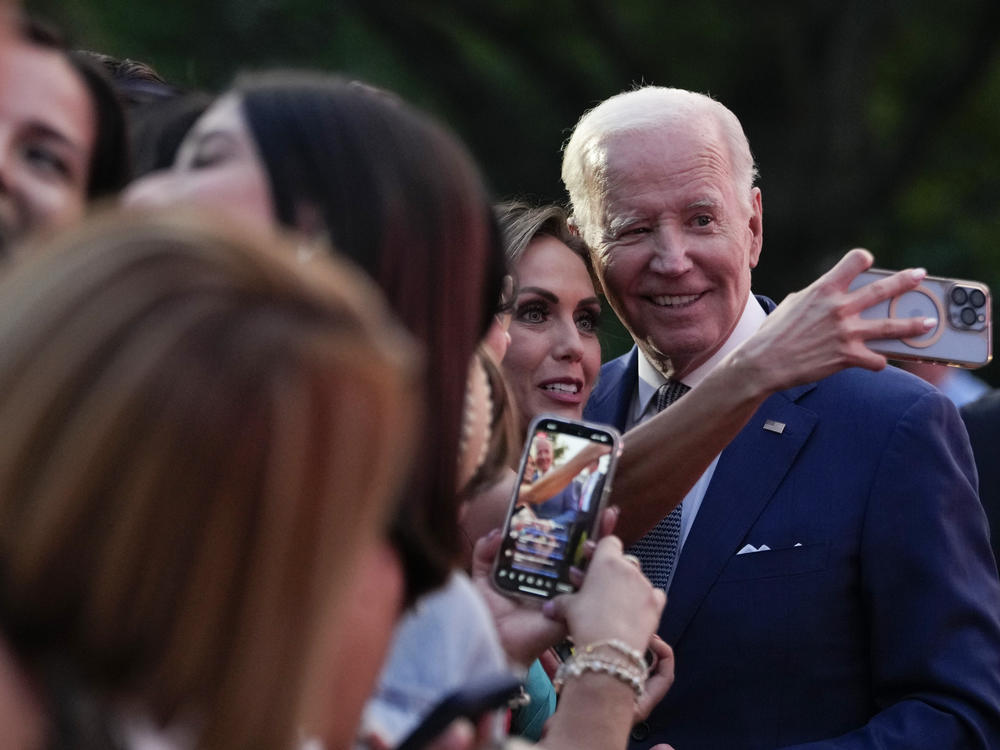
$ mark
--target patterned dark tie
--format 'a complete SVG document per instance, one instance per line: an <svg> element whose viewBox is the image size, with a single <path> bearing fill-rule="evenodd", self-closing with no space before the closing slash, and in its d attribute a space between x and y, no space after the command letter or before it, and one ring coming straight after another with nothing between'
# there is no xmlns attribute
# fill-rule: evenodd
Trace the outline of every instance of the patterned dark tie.
<svg viewBox="0 0 1000 750"><path fill-rule="evenodd" d="M680 503L650 531L630 547L628 551L640 559L643 572L656 587L666 590L677 556L679 546L683 503ZM653 399L657 414L688 391L689 387L678 381L669 380L657 389Z"/></svg>

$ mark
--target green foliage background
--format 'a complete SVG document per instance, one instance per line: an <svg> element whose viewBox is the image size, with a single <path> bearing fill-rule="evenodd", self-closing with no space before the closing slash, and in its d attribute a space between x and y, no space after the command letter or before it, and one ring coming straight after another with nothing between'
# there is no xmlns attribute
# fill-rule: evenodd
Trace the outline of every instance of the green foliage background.
<svg viewBox="0 0 1000 750"><path fill-rule="evenodd" d="M308 66L340 71L395 90L448 122L472 148L498 197L563 200L559 176L560 147L580 113L605 97L642 81L709 92L728 105L742 119L760 167L765 210L765 251L754 282L757 290L779 299L826 269L848 246L870 247L882 268L924 264L934 274L980 279L1000 293L1000 3L990 0L940 2L877 0L670 3L659 0L423 0L405 3L383 0L38 0L27 7L64 27L76 45L149 62L175 84L212 90L224 86L241 67ZM610 355L625 348L625 334L611 330L605 344ZM979 374L1000 385L1000 370L993 364Z"/></svg>

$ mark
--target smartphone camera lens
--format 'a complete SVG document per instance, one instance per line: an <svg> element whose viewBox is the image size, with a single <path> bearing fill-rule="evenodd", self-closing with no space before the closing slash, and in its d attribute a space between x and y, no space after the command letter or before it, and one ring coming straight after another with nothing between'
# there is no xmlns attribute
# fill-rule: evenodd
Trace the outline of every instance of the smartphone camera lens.
<svg viewBox="0 0 1000 750"><path fill-rule="evenodd" d="M968 294L964 288L957 286L951 290L951 299L954 304L959 305L965 304L968 298Z"/></svg>
<svg viewBox="0 0 1000 750"><path fill-rule="evenodd" d="M976 308L982 308L986 300L985 295L980 289L973 289L969 292L968 297L969 303Z"/></svg>
<svg viewBox="0 0 1000 750"><path fill-rule="evenodd" d="M960 314L961 320L965 325L970 326L976 322L978 317L974 309L970 307L966 307L962 309Z"/></svg>

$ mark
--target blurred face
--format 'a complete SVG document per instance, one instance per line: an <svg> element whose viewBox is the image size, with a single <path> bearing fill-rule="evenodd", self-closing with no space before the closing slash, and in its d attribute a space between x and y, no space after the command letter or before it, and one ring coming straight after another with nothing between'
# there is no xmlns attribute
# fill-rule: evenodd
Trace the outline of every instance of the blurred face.
<svg viewBox="0 0 1000 750"><path fill-rule="evenodd" d="M93 104L82 79L60 53L10 38L0 45L0 253L6 251L10 243L37 229L59 227L81 218L86 206L91 157L95 142L96 128Z"/></svg>
<svg viewBox="0 0 1000 750"><path fill-rule="evenodd" d="M124 196L124 202L129 205L149 207L188 204L221 212L236 221L270 231L276 222L266 170L245 120L239 98L232 93L222 97L200 117L182 143L172 169L148 175L130 185Z"/></svg>
<svg viewBox="0 0 1000 750"><path fill-rule="evenodd" d="M542 236L533 240L515 266L518 286L510 329L510 344L502 365L525 425L534 416L541 413L552 413L579 419L600 370L601 350L596 334L601 314L600 304L583 260L558 239Z"/></svg>
<svg viewBox="0 0 1000 750"><path fill-rule="evenodd" d="M395 625L400 615L404 593L404 578L399 558L389 543L382 541L367 547L360 558L356 573L351 577L345 597L339 603L333 626L317 661L313 665L315 682L305 705L303 720L308 734L324 740L327 748L344 748L352 746L364 704L371 695L380 669L387 653Z"/></svg>
<svg viewBox="0 0 1000 750"><path fill-rule="evenodd" d="M611 304L640 347L663 372L680 377L701 364L723 345L738 321L750 291L750 272L758 262L761 245L761 202L758 188L748 194L737 189L722 139L714 135L713 123L693 122L685 126L609 139L604 159L607 171L595 214L600 225L588 231L597 252L597 270Z"/></svg>
<svg viewBox="0 0 1000 750"><path fill-rule="evenodd" d="M553 449L551 444L546 438L537 438L535 442L535 450L534 465L539 473L544 474L550 469L553 462Z"/></svg>

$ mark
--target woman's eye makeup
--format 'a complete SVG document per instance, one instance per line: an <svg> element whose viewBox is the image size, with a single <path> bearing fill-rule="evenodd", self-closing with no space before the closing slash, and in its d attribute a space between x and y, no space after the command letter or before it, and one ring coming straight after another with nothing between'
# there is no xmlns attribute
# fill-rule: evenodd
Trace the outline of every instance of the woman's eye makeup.
<svg viewBox="0 0 1000 750"><path fill-rule="evenodd" d="M230 159L234 155L236 148L228 134L216 131L203 136L197 140L181 162L184 167L191 169L202 169L220 164Z"/></svg>
<svg viewBox="0 0 1000 750"><path fill-rule="evenodd" d="M52 149L44 145L36 144L29 144L23 148L24 158L35 168L42 171L65 178L70 178L72 170L68 161Z"/></svg>
<svg viewBox="0 0 1000 750"><path fill-rule="evenodd" d="M552 308L547 301L532 299L518 304L515 308L515 319L524 324L540 324L546 322L552 315ZM597 308L585 307L576 311L573 316L576 327L583 333L594 333L599 329L601 320L601 310Z"/></svg>
<svg viewBox="0 0 1000 750"><path fill-rule="evenodd" d="M190 169L198 169L210 167L224 161L226 155L218 148L211 147L196 150L189 160L188 165Z"/></svg>
<svg viewBox="0 0 1000 750"><path fill-rule="evenodd" d="M577 326L581 331L588 332L595 332L600 328L601 318L601 312L598 310L584 310L577 313L575 318Z"/></svg>
<svg viewBox="0 0 1000 750"><path fill-rule="evenodd" d="M518 304L516 308L516 319L526 323L539 323L544 321L548 315L548 305L541 301L533 300L522 304Z"/></svg>

